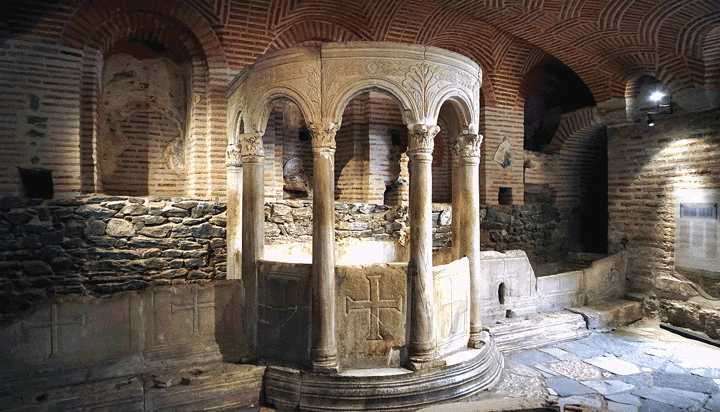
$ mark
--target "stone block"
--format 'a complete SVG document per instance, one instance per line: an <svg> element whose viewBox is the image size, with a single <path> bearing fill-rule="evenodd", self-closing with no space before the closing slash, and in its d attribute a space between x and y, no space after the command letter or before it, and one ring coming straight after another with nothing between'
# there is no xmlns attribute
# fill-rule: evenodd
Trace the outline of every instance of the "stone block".
<svg viewBox="0 0 720 412"><path fill-rule="evenodd" d="M392 349L405 346L405 331L407 303L407 264L399 263L372 265L342 266L336 267L336 336L338 336L338 355L342 366L359 368L397 366L389 364L392 359Z"/></svg>
<svg viewBox="0 0 720 412"><path fill-rule="evenodd" d="M132 223L127 221L123 219L110 219L107 224L106 228L106 232L108 236L117 237L130 237L134 236L136 232L134 227Z"/></svg>
<svg viewBox="0 0 720 412"><path fill-rule="evenodd" d="M138 232L141 235L150 237L155 238L162 238L166 237L175 226L172 224L163 224L165 225L145 227Z"/></svg>
<svg viewBox="0 0 720 412"><path fill-rule="evenodd" d="M259 266L258 305L258 348L260 355L277 358L292 362L307 363L308 359L305 354L309 352L310 312L310 276L311 264L275 262L262 261Z"/></svg>
<svg viewBox="0 0 720 412"><path fill-rule="evenodd" d="M116 210L105 208L98 205L82 205L75 211L82 216L89 219L103 220L111 217L118 213Z"/></svg>
<svg viewBox="0 0 720 412"><path fill-rule="evenodd" d="M435 287L436 329L438 344L438 349L441 355L451 353L468 346L470 323L469 315L470 305L470 287L469 262L466 257L445 265L434 267Z"/></svg>

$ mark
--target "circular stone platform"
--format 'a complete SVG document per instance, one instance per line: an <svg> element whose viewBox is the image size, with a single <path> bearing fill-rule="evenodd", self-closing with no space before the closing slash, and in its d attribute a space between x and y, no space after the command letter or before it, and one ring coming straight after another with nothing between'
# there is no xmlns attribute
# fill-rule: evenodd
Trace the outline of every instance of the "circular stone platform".
<svg viewBox="0 0 720 412"><path fill-rule="evenodd" d="M412 410L431 404L459 399L493 387L499 381L504 365L504 359L491 338L481 349L468 348L445 357L446 365L428 370L412 371L403 368L359 369L348 370L336 375L319 374L294 368L271 366L267 368L265 376L265 396L268 403L279 409L286 410L320 411L383 410Z"/></svg>

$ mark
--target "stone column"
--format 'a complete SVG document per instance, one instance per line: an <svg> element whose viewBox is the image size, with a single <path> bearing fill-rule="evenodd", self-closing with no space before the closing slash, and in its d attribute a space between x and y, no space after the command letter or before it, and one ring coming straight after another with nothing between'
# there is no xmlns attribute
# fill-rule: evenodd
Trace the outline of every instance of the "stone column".
<svg viewBox="0 0 720 412"><path fill-rule="evenodd" d="M241 239L242 229L242 186L243 172L240 148L233 143L228 144L226 161L227 177L227 276L228 279L241 279L241 269L242 243Z"/></svg>
<svg viewBox="0 0 720 412"><path fill-rule="evenodd" d="M437 358L437 347L435 327L434 288L434 278L432 270L432 178L431 174L433 139L439 131L439 126L419 125L409 125L409 143L408 147L410 188L409 211L410 235L410 253L408 267L408 281L410 285L410 338L408 343L409 359L409 367L414 370L426 369L444 364L446 362Z"/></svg>
<svg viewBox="0 0 720 412"><path fill-rule="evenodd" d="M461 241L458 238L460 232L463 225L461 219L461 214L460 210L463 206L458 192L459 184L458 186L460 157L458 141L458 137L452 138L449 146L452 158L451 161L452 174L451 178L452 186L452 193L451 197L452 201L451 241L452 249L452 258L456 260L464 256L459 246Z"/></svg>
<svg viewBox="0 0 720 412"><path fill-rule="evenodd" d="M480 299L481 293L481 281L479 264L480 244L479 189L479 167L481 135L473 134L462 134L455 143L458 156L457 181L457 204L454 200L453 205L457 207L457 214L460 220L459 224L455 229L459 232L452 237L458 241L457 250L460 256L465 256L469 259L470 273L470 333L469 346L479 348L485 342L482 334L481 311Z"/></svg>
<svg viewBox="0 0 720 412"><path fill-rule="evenodd" d="M257 262L264 257L264 154L262 133L247 133L240 136L243 171L242 232L242 276L245 293L245 313L244 320L247 342L250 347L251 353L255 353L257 341L258 303L258 279Z"/></svg>
<svg viewBox="0 0 720 412"><path fill-rule="evenodd" d="M335 331L335 299L334 224L334 157L336 146L334 138L340 124L330 123L309 123L308 127L312 138L314 191L313 192L313 244L312 267L312 309L311 360L315 373L338 373L337 350Z"/></svg>

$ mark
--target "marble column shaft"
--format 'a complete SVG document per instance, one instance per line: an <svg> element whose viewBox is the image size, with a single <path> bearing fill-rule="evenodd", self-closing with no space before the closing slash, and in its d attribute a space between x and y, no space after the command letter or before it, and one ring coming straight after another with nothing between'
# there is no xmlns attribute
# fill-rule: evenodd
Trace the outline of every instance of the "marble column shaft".
<svg viewBox="0 0 720 412"><path fill-rule="evenodd" d="M241 279L241 267L242 244L241 240L242 228L242 208L243 172L240 148L233 144L228 144L226 163L227 175L227 279Z"/></svg>
<svg viewBox="0 0 720 412"><path fill-rule="evenodd" d="M311 360L315 373L338 373L337 348L335 330L335 273L334 250L335 231L334 216L334 173L335 135L339 127L337 123L309 123L308 127L312 137L313 165L313 244L312 267L312 309Z"/></svg>
<svg viewBox="0 0 720 412"><path fill-rule="evenodd" d="M457 212L460 221L456 238L458 242L457 249L460 256L465 256L469 259L470 275L470 332L469 347L479 347L483 344L481 310L481 280L479 263L480 245L479 191L479 169L480 147L482 136L475 134L464 134L459 137L455 143L458 156L458 166L457 193L458 197Z"/></svg>
<svg viewBox="0 0 720 412"><path fill-rule="evenodd" d="M434 145L433 139L439 131L439 126L413 125L409 127L409 146L408 150L410 178L409 219L410 227L410 253L408 266L410 289L410 329L408 346L409 354L409 366L416 370L429 368L441 364L437 358L437 347L435 326L434 289L434 279L432 269L432 153Z"/></svg>
<svg viewBox="0 0 720 412"><path fill-rule="evenodd" d="M242 236L242 276L245 293L245 320L246 338L252 353L255 353L257 342L258 303L258 279L257 262L264 257L264 153L262 137L262 133L246 133L241 136L241 149L243 169Z"/></svg>

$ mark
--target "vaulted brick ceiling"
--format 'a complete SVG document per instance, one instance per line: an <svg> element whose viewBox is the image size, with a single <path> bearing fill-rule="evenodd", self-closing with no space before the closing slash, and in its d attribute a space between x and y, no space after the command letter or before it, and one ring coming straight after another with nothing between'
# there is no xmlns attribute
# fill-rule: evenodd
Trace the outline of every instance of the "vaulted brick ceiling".
<svg viewBox="0 0 720 412"><path fill-rule="evenodd" d="M66 44L84 43L90 35L98 35L94 28L122 26L122 16L140 12L153 13L176 19L190 28L208 53L217 53L218 40L224 56L215 60L236 70L253 62L262 53L313 41L386 41L433 45L462 53L476 60L485 71L484 100L486 104L522 105L521 78L541 62L553 57L571 68L588 85L597 102L624 97L626 82L641 74L650 74L665 82L671 90L700 89L718 80L720 47L720 0L355 0L65 0L56 15L60 19L72 16L59 33Z"/></svg>

